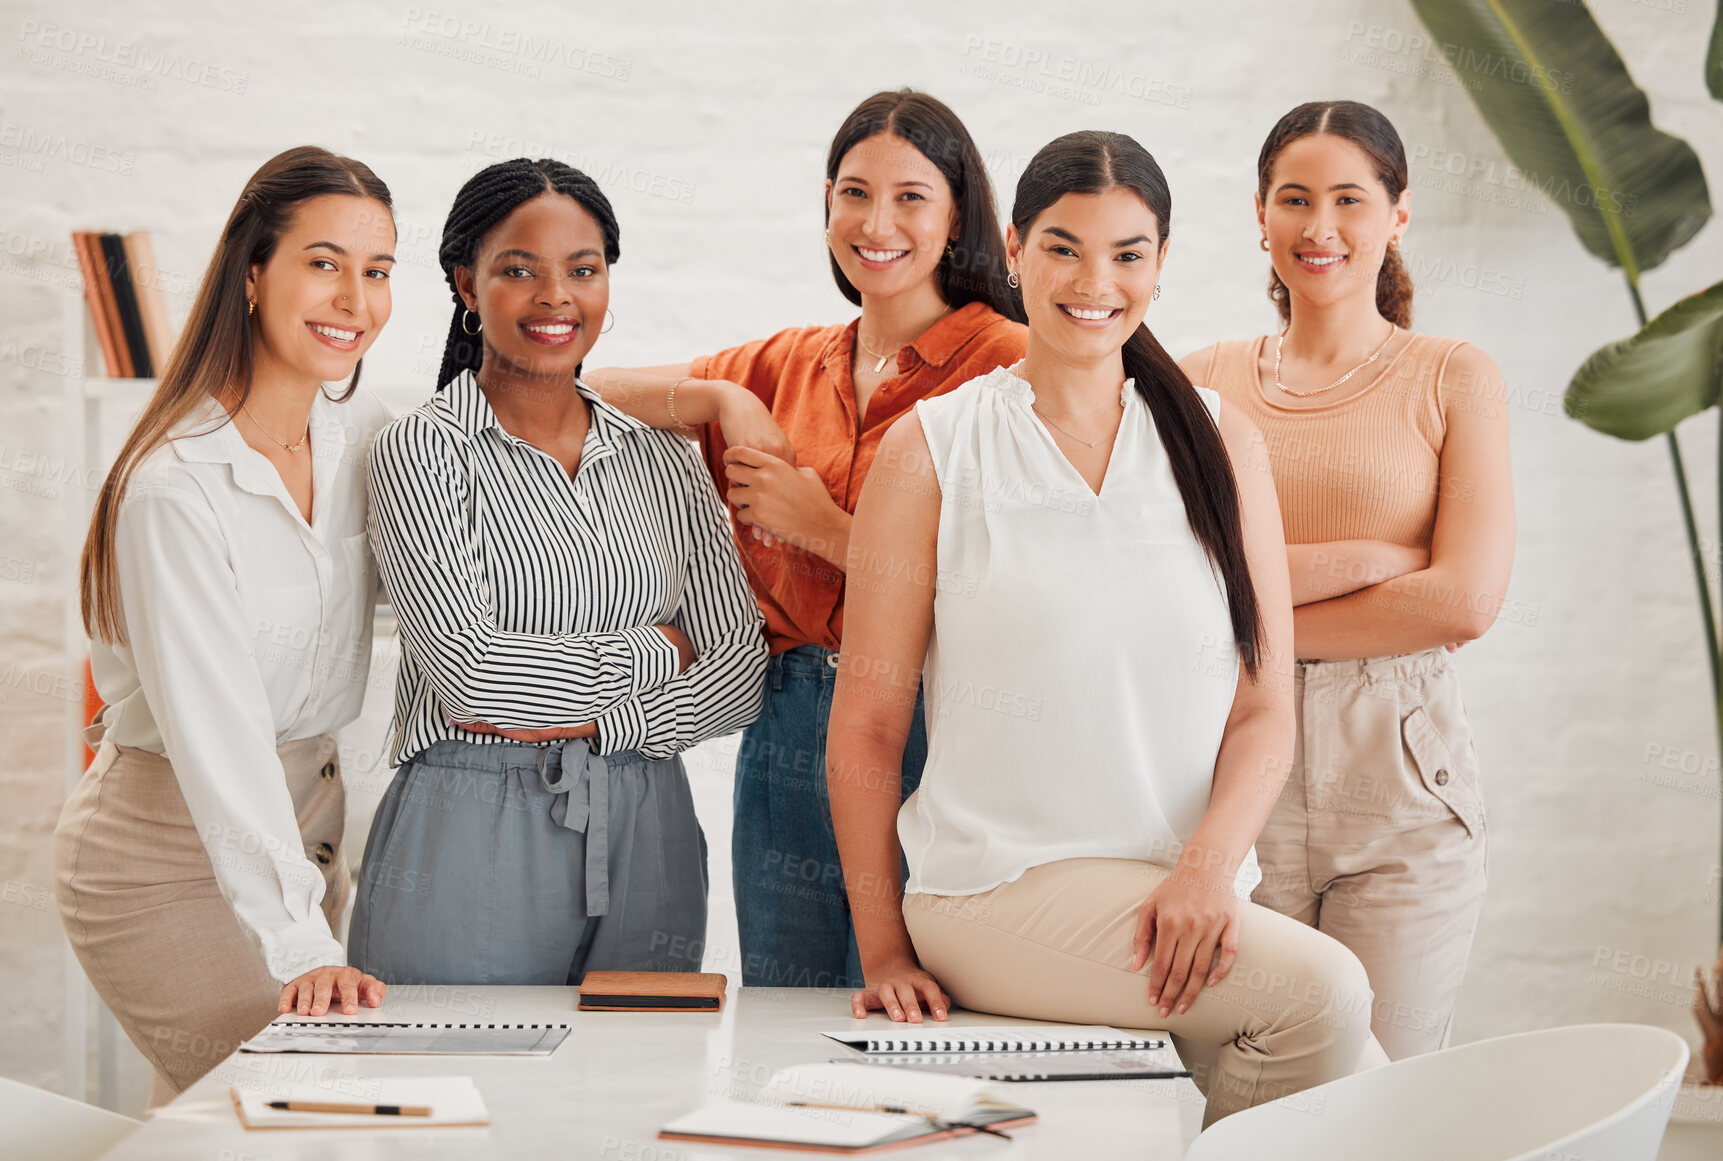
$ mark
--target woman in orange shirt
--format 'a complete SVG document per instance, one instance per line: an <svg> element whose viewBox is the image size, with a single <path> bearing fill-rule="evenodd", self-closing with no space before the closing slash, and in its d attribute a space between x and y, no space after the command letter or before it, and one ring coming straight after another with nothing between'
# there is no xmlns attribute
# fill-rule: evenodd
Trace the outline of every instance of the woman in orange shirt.
<svg viewBox="0 0 1723 1161"><path fill-rule="evenodd" d="M1491 626L1507 589L1515 538L1505 390L1494 362L1467 342L1410 331L1412 285L1397 251L1411 214L1401 138L1381 112L1355 101L1302 104L1279 120L1260 152L1257 215L1273 268L1269 290L1285 325L1281 335L1219 343L1185 358L1184 371L1243 410L1264 434L1282 511L1294 602L1296 743L1290 776L1256 847L1264 876L1252 900L1318 928L1349 947L1365 965L1375 996L1372 1030L1392 1060L1441 1048L1446 1042L1486 883L1486 836L1479 768L1450 651Z"/></svg>
<svg viewBox="0 0 1723 1161"><path fill-rule="evenodd" d="M765 617L771 653L764 712L745 732L737 763L732 861L745 985L860 988L862 978L827 798L825 734L840 658L849 528L857 499L885 431L917 401L941 394L1024 355L1028 335L1004 278L1003 246L990 182L977 148L954 112L931 96L906 89L874 94L848 115L828 151L825 212L831 267L840 290L862 313L848 324L797 328L682 364L591 372L587 380L609 400L650 425L691 429L734 509L734 529L746 571ZM904 748L902 796L915 790L927 749L919 701L914 728Z"/></svg>

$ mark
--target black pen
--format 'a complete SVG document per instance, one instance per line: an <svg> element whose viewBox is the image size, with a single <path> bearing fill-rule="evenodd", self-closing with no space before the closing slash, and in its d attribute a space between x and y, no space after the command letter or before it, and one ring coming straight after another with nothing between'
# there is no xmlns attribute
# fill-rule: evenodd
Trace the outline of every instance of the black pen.
<svg viewBox="0 0 1723 1161"><path fill-rule="evenodd" d="M429 1117L433 1110L428 1106L374 1105L279 1100L267 1102L267 1108L285 1111L351 1115L416 1116Z"/></svg>

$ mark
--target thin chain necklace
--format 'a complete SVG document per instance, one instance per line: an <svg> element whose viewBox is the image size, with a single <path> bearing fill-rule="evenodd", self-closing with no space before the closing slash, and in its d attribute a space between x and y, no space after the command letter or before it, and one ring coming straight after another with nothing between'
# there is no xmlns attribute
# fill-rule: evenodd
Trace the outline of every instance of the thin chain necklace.
<svg viewBox="0 0 1723 1161"><path fill-rule="evenodd" d="M1101 441L1092 442L1084 440L1065 429L1054 421L1035 404L1031 401L1031 408L1052 426L1067 437L1092 449L1100 446Z"/></svg>
<svg viewBox="0 0 1723 1161"><path fill-rule="evenodd" d="M1326 392L1345 383L1360 371L1372 364L1377 360L1394 336L1398 328L1391 321L1389 334L1367 359L1338 379L1324 387L1306 391L1296 391L1284 386L1280 377L1282 350L1285 336L1290 327L1280 332L1277 342L1274 369L1274 378L1276 387L1287 394L1302 398Z"/></svg>
<svg viewBox="0 0 1723 1161"><path fill-rule="evenodd" d="M241 408L256 427L272 442L277 444L290 453L296 452L304 447L309 437L309 423L307 423L306 431L296 443L289 444L281 440L263 426L249 410L248 406L242 401Z"/></svg>
<svg viewBox="0 0 1723 1161"><path fill-rule="evenodd" d="M883 354L873 349L862 334L858 321L857 332L857 340L865 352L870 356L878 360L872 369L872 373L879 374L889 359L915 340L913 339ZM925 329L930 329L934 325L952 312L953 308L949 306Z"/></svg>

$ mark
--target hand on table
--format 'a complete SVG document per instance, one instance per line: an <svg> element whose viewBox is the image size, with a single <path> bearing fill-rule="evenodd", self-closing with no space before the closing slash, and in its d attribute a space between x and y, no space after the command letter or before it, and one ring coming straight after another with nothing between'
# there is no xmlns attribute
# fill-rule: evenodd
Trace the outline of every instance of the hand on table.
<svg viewBox="0 0 1723 1161"><path fill-rule="evenodd" d="M329 1011L332 1001L339 1001L344 1014L351 1015L356 1013L361 1002L372 1008L380 1007L387 989L385 983L355 967L339 965L331 965L312 969L282 987L278 1010L281 1015L296 1012L300 1015L321 1016Z"/></svg>
<svg viewBox="0 0 1723 1161"><path fill-rule="evenodd" d="M922 1002L937 1021L947 1020L951 1004L949 999L933 976L912 960L904 959L888 965L878 973L870 973L867 987L851 995L852 1013L856 1019L865 1018L868 1011L882 1009L896 1022L922 1023Z"/></svg>

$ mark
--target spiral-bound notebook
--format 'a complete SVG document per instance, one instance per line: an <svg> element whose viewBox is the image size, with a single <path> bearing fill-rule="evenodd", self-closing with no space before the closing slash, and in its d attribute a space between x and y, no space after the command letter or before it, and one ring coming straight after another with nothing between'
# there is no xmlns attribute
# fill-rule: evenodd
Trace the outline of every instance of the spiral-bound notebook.
<svg viewBox="0 0 1723 1161"><path fill-rule="evenodd" d="M917 1029L837 1032L823 1034L859 1052L861 1062L1000 1081L1032 1081L1176 1078L1190 1076L1165 1032L1132 1033L1109 1027L1093 1026L929 1028L926 1024Z"/></svg>
<svg viewBox="0 0 1723 1161"><path fill-rule="evenodd" d="M313 1020L301 1019L277 1020L239 1047L240 1052L252 1053L390 1054L415 1055L550 1055L567 1036L570 1026L566 1023L436 1022L408 1022Z"/></svg>
<svg viewBox="0 0 1723 1161"><path fill-rule="evenodd" d="M943 1027L927 1023L911 1029L859 1029L822 1034L856 1050L867 1054L906 1053L1051 1052L1078 1051L1140 1050L1158 1049L1170 1045L1169 1033L1156 1031L1135 1033L1104 1026L1053 1025L1049 1026Z"/></svg>

